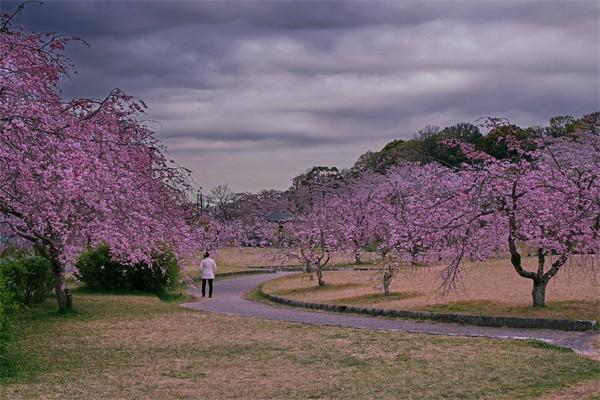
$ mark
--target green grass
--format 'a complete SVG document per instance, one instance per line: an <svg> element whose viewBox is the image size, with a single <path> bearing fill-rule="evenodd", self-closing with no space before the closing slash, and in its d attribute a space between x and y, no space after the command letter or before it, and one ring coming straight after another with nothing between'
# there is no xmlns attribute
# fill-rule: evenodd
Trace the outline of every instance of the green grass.
<svg viewBox="0 0 600 400"><path fill-rule="evenodd" d="M350 289L360 287L360 284L348 283L350 284L329 284L327 283L323 286L318 286L315 279L315 284L314 286L298 288L286 289L280 289L272 292L274 295L283 296L295 295L311 293L317 291L321 292L326 291L333 291Z"/></svg>
<svg viewBox="0 0 600 400"><path fill-rule="evenodd" d="M17 323L17 339L10 347L11 356L17 363L16 376L0 379L0 399L105 399L109 398L162 399L232 398L322 399L390 399L405 398L468 399L532 399L544 394L600 378L600 363L537 341L511 341L476 338L445 337L294 324L189 311L177 306L176 302L164 302L153 296L78 293L75 297L76 313L58 316L54 301L30 309ZM260 298L259 291L247 295Z"/></svg>
<svg viewBox="0 0 600 400"><path fill-rule="evenodd" d="M565 353L573 353L572 349L559 346L539 340L528 340L527 342L531 347L538 348L549 349Z"/></svg>
<svg viewBox="0 0 600 400"><path fill-rule="evenodd" d="M51 355L44 346L53 340L69 347L78 347L81 343L81 338L76 331L68 329L69 326L91 324L97 321L105 321L118 320L122 318L140 318L150 313L165 312L172 312L172 306L162 302L154 296L135 294L122 294L118 295L102 293L98 294L81 293L75 297L75 309L65 314L58 313L55 299L48 299L45 303L25 309L15 323L17 340L10 344L9 358L16 366L14 376L0 379L0 383L29 383L33 378L42 374L52 372L54 362L63 362L68 370L76 369L86 364L89 354L83 351L71 351L66 354L59 352ZM40 353L47 356L39 358ZM29 340L28 346L22 345ZM52 361L53 356L57 358Z"/></svg>
<svg viewBox="0 0 600 400"><path fill-rule="evenodd" d="M367 261L363 261L359 264L354 263L356 262L340 263L335 263L326 265L323 269L325 270L339 268L349 268L372 269L377 269L378 267L375 262L376 261L369 260Z"/></svg>
<svg viewBox="0 0 600 400"><path fill-rule="evenodd" d="M271 303L267 297L264 294L262 290L262 285L261 285L251 291L244 296L247 300L266 303Z"/></svg>
<svg viewBox="0 0 600 400"><path fill-rule="evenodd" d="M358 296L350 297L345 297L341 299L341 303L345 304L354 305L366 305L380 303L386 301L394 301L406 299L416 297L422 294L419 292L392 292L387 296L382 293L375 293ZM339 300L335 300L328 303L335 303Z"/></svg>
<svg viewBox="0 0 600 400"><path fill-rule="evenodd" d="M111 296L155 296L164 302L181 302L188 298L184 293L184 290L188 288L187 284L182 283L167 289L162 293L152 293L136 290L115 290L105 291L91 290L84 286L74 286L70 288L70 292L75 296L82 295Z"/></svg>
<svg viewBox="0 0 600 400"><path fill-rule="evenodd" d="M494 306L494 302L490 301L459 301L446 304L440 304L430 305L424 308L426 311L437 312L462 313L468 314L481 313L481 310L489 309Z"/></svg>
<svg viewBox="0 0 600 400"><path fill-rule="evenodd" d="M563 301L547 302L543 309L534 308L530 306L518 306L500 302L486 301L459 301L450 303L431 305L424 308L426 311L489 315L500 315L523 316L546 318L562 318L570 313L578 312L583 317L596 320L600 319L600 312L597 303L581 301Z"/></svg>

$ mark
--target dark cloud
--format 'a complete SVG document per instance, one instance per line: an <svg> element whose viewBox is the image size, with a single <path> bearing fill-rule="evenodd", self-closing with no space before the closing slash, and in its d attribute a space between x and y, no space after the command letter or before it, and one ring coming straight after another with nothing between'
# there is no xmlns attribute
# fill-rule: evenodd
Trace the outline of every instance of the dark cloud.
<svg viewBox="0 0 600 400"><path fill-rule="evenodd" d="M523 125L542 124L557 113L578 115L600 109L600 4L596 1L469 1L373 2L338 1L328 2L254 1L221 2L135 1L115 2L47 2L43 5L28 4L20 22L37 31L56 31L83 37L91 46L72 45L67 49L79 72L63 83L64 96L102 97L115 86L144 99L149 106L148 118L168 147L173 158L194 170L198 182L209 187L226 181L239 190L257 190L267 187L284 188L292 176L317 163L350 166L361 152L380 147L390 140L410 137L425 124L447 125L488 115L506 116ZM0 6L3 11L14 9L18 3L3 1Z"/></svg>
<svg viewBox="0 0 600 400"><path fill-rule="evenodd" d="M291 133L283 132L279 133L275 132L270 133L246 131L234 132L236 131L225 131L221 132L213 131L204 132L200 130L185 132L165 132L162 136L170 140L185 139L197 139L203 141L207 141L227 143L238 143L242 142L251 143L257 143L263 146L293 146L300 145L309 146L330 145L342 142L346 139L337 135L321 136L313 136L305 134Z"/></svg>

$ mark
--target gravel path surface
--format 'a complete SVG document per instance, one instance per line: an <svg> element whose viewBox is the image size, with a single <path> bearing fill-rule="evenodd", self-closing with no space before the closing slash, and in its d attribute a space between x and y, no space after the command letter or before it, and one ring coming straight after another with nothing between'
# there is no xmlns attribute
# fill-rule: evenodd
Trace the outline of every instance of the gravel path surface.
<svg viewBox="0 0 600 400"><path fill-rule="evenodd" d="M223 314L263 319L319 325L372 329L453 336L486 337L504 339L536 339L557 345L570 348L578 353L598 358L600 352L593 347L592 343L600 334L595 332L574 332L538 329L522 329L473 326L445 323L420 321L400 319L392 319L315 311L267 304L251 301L244 299L245 294L251 291L264 282L280 277L286 273L267 273L215 281L214 298L202 298L200 289L190 289L188 293L198 298L198 302L184 303L183 307Z"/></svg>

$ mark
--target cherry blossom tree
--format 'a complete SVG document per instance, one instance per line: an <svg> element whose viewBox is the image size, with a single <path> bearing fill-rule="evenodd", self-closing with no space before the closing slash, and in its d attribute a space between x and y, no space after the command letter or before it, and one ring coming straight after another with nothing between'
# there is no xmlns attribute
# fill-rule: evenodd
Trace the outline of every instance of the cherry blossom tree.
<svg viewBox="0 0 600 400"><path fill-rule="evenodd" d="M323 269L330 261L333 254L341 245L342 241L340 237L339 223L329 201L332 193L332 187L328 184L317 184L313 182L311 185L303 185L301 190L294 190L286 196L261 196L260 213L252 218L246 217L246 221L252 221L253 227L248 230L258 237L255 243L279 250L271 253L273 257L279 258L281 256L286 260L294 260L305 266L307 272L316 274L319 287L324 286ZM267 217L270 213L293 210L293 218L285 221L270 221Z"/></svg>
<svg viewBox="0 0 600 400"><path fill-rule="evenodd" d="M575 264L587 263L596 266L600 245L600 138L592 130L580 130L574 134L559 138L546 137L542 133L535 141L536 147L531 150L524 150L520 142L507 135L504 139L511 150L519 155L515 160L499 160L477 151L467 144L458 143L464 153L476 162L460 173L465 189L452 203L454 208L446 211L449 215L453 215L453 224L461 229L463 235L454 235L454 261L446 270L450 282L460 267L466 249L484 258L498 249L501 243L510 254L511 263L517 274L532 281L532 301L534 307L544 307L547 283L571 260ZM535 250L537 257L537 269L527 270L522 261L521 244ZM495 127L505 122L493 118L489 123ZM478 204L478 208L464 205Z"/></svg>
<svg viewBox="0 0 600 400"><path fill-rule="evenodd" d="M389 170L376 189L370 209L372 234L376 239L379 251L383 259L383 285L385 295L390 294L389 286L396 272L401 265L409 265L416 266L438 262L442 257L447 257L445 243L450 217L446 209L461 187L454 171L436 164L423 165L405 162Z"/></svg>
<svg viewBox="0 0 600 400"><path fill-rule="evenodd" d="M59 81L71 68L63 54L64 46L73 39L52 34L34 33L12 26L13 15L3 15L0 25L0 226L28 241L51 262L56 279L55 290L60 311L65 311L71 306L65 281L65 264L70 261L83 249L103 242L109 245L113 254L129 261L150 261L150 253L166 246L180 255L187 253L197 244L188 223L184 205L187 177L186 172L168 161L162 148L151 131L140 122L140 115L145 109L145 104L115 89L103 100L79 99L65 102L60 96Z"/></svg>
<svg viewBox="0 0 600 400"><path fill-rule="evenodd" d="M300 216L293 222L278 226L273 232L277 231L276 235L280 238L284 238L287 245L284 248L286 256L297 260L305 266L307 272L315 272L317 277L318 287L326 286L323 277L323 269L330 261L333 254L340 244L339 232L336 228L335 220L332 216L331 210L324 199L314 204L307 212Z"/></svg>
<svg viewBox="0 0 600 400"><path fill-rule="evenodd" d="M487 124L491 129L504 131L501 139L512 157L498 159L475 149L468 143L453 141L446 144L460 149L470 161L457 170L435 165L401 164L388 172L382 184L378 187L371 218L376 221L373 232L384 258L384 289L387 293L395 268L402 264L445 264L442 276L446 288L451 289L459 281L464 260L481 260L510 254L512 266L519 275L533 281L532 302L535 307L544 306L547 283L570 261L574 264L597 265L600 230L600 141L591 124L581 124L575 132L563 137L546 136L542 130L524 142L521 137L510 133L514 126L497 119L490 119ZM522 247L534 249L537 257L537 268L530 272L523 264L521 252ZM582 121L595 121L593 115L583 117Z"/></svg>
<svg viewBox="0 0 600 400"><path fill-rule="evenodd" d="M372 234L373 224L378 222L371 211L375 191L382 179L382 175L371 173L364 173L360 175L348 177L341 186L330 192L327 206L331 211L331 217L336 225L340 236L344 244L343 248L349 252L357 265L363 263L361 256L366 246L374 242L374 238Z"/></svg>
<svg viewBox="0 0 600 400"><path fill-rule="evenodd" d="M244 231L245 233L244 225L237 221L221 221L209 215L204 215L194 221L191 225L194 230L196 240L202 245L204 250L209 251L213 251L225 247L237 247L244 243L245 238Z"/></svg>
<svg viewBox="0 0 600 400"><path fill-rule="evenodd" d="M520 276L533 280L532 301L534 306L544 306L547 283L569 262L596 266L600 243L600 141L597 131L598 112L582 117L566 135L552 135L542 129L523 130L502 120L489 119L486 124L505 150L500 158L477 150L472 145L456 139L445 141L447 146L454 147L467 162L459 167L450 167L437 164L401 163L383 175L370 175L348 180L341 174L323 184L299 185L288 203L298 205L295 209L298 219L292 224L272 228L272 238L289 237L286 253L318 271L328 262L333 250L349 252L357 256L366 243L375 243L383 261L383 287L386 294L390 292L390 284L399 265L445 265L442 274L445 289L452 289L460 279L465 261L475 261L510 255L511 265ZM521 248L535 249L538 267L531 271L523 265Z"/></svg>

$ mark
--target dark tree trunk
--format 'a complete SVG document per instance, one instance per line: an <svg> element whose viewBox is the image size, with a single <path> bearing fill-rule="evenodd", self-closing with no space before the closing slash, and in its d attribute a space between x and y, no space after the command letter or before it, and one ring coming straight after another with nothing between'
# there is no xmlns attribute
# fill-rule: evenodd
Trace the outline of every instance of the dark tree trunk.
<svg viewBox="0 0 600 400"><path fill-rule="evenodd" d="M391 271L385 271L384 274L383 279L384 295L388 296L390 293L390 285L392 276L390 272Z"/></svg>
<svg viewBox="0 0 600 400"><path fill-rule="evenodd" d="M547 282L554 275L548 275L544 274L545 257L545 253L543 249L538 249L538 267L536 272L524 270L522 264L522 259L517 246L517 242L514 236L511 234L508 239L510 254L511 252L511 262L516 272L522 277L530 279L533 281L532 299L533 299L533 307L545 307L545 294ZM511 218L511 230L514 229L515 223ZM561 267L559 266L552 269L554 271Z"/></svg>
<svg viewBox="0 0 600 400"><path fill-rule="evenodd" d="M359 251L355 252L355 264L358 265L362 264L362 262L361 255Z"/></svg>
<svg viewBox="0 0 600 400"><path fill-rule="evenodd" d="M362 264L361 253L361 247L358 242L359 241L354 240L353 242L354 246L354 250L355 264L358 265Z"/></svg>
<svg viewBox="0 0 600 400"><path fill-rule="evenodd" d="M59 311L61 313L69 312L72 308L73 303L72 299L72 295L70 294L66 284L64 263L63 265L57 258L51 260L54 274L55 274L55 290Z"/></svg>
<svg viewBox="0 0 600 400"><path fill-rule="evenodd" d="M323 275L322 270L320 266L318 266L315 268L318 280L318 286L321 287L325 286L325 283L323 279Z"/></svg>
<svg viewBox="0 0 600 400"><path fill-rule="evenodd" d="M533 301L533 307L545 307L545 298L547 283L547 281L543 280L534 280L533 283L532 297Z"/></svg>
<svg viewBox="0 0 600 400"><path fill-rule="evenodd" d="M306 262L306 272L308 273L312 273L313 271L313 270L312 266L310 262Z"/></svg>

